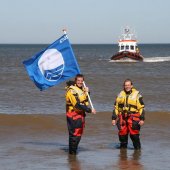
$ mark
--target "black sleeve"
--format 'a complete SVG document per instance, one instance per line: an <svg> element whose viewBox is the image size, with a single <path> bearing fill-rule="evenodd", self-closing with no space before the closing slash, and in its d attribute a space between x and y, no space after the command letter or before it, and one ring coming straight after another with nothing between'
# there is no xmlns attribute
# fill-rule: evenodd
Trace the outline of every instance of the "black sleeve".
<svg viewBox="0 0 170 170"><path fill-rule="evenodd" d="M117 116L114 109L112 115L112 120L116 120L117 118Z"/></svg>
<svg viewBox="0 0 170 170"><path fill-rule="evenodd" d="M139 100L140 104L143 105L144 105L143 98L144 97L140 97Z"/></svg>
<svg viewBox="0 0 170 170"><path fill-rule="evenodd" d="M85 105L83 105L78 102L77 102L75 106L75 108L86 112L89 113L91 113L92 109L91 111L91 108L90 108Z"/></svg>
<svg viewBox="0 0 170 170"><path fill-rule="evenodd" d="M140 116L140 120L145 120L145 110L143 108L142 114Z"/></svg>
<svg viewBox="0 0 170 170"><path fill-rule="evenodd" d="M145 112L144 107L140 116L140 120L145 120ZM143 105L144 105L143 98L141 96L139 99L140 104Z"/></svg>

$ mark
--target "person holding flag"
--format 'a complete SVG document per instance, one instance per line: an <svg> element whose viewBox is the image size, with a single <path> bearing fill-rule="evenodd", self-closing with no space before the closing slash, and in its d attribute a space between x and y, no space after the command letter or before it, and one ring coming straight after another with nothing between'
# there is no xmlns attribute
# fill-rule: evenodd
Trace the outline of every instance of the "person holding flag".
<svg viewBox="0 0 170 170"><path fill-rule="evenodd" d="M84 126L85 112L91 112L95 114L96 112L92 104L90 97L88 93L88 89L85 85L84 76L80 74L80 70L71 46L69 42L68 37L64 29L64 35L57 40L46 48L35 55L31 58L23 62L24 65L30 78L34 83L41 91L58 84L71 78L76 76L74 84L68 86L66 97L66 103L67 119L69 134L69 154L76 154L77 148L80 141ZM88 107L88 99L92 107L92 109Z"/></svg>
<svg viewBox="0 0 170 170"><path fill-rule="evenodd" d="M83 130L85 126L85 120L86 112L96 114L96 110L92 107L92 109L88 107L88 95L89 91L88 87L84 87L83 84L84 80L84 76L81 74L77 74L75 78L75 82L70 82L72 81L67 82L66 101L66 109L67 123L69 134L69 153L72 154L76 155L79 142L80 142L82 134L83 134Z"/></svg>

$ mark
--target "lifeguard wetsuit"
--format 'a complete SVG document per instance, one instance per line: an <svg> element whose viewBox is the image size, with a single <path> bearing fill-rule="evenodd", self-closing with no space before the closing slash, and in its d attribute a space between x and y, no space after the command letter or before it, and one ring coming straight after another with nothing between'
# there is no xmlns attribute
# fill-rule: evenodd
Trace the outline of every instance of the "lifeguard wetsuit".
<svg viewBox="0 0 170 170"><path fill-rule="evenodd" d="M140 149L141 147L139 135L140 128L139 121L145 119L144 103L143 102L142 97L139 93L135 88L131 88L133 89L129 92L124 91L124 90L120 92L116 99L115 103L115 107L113 111L112 120L117 120L117 126L119 130L118 136L119 134L120 147L122 148L126 148L128 143L128 135L130 132L130 137L133 143L134 148L136 149Z"/></svg>
<svg viewBox="0 0 170 170"><path fill-rule="evenodd" d="M77 148L81 138L85 124L85 112L91 113L91 109L88 106L88 98L86 94L83 90L83 88L80 88L75 85L72 85L67 88L66 97L66 112L67 122L69 134L69 150L70 154L76 154Z"/></svg>

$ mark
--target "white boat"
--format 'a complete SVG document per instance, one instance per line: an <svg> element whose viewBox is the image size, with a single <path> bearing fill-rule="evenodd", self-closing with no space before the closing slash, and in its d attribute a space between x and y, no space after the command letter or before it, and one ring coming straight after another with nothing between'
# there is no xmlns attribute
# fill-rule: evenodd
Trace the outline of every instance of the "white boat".
<svg viewBox="0 0 170 170"><path fill-rule="evenodd" d="M140 54L139 49L137 45L137 40L134 34L135 33L132 33L129 27L126 27L124 30L122 35L121 36L121 37L118 42L119 49L118 53L114 54L111 58L111 60L120 60L124 61L126 60L139 61L143 61L144 57Z"/></svg>

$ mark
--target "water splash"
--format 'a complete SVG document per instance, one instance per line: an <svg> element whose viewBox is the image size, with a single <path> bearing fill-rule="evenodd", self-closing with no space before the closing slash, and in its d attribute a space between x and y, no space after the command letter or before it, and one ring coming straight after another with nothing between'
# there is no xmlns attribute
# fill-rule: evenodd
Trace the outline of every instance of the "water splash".
<svg viewBox="0 0 170 170"><path fill-rule="evenodd" d="M158 62L163 62L170 61L170 56L166 57L154 57L144 58L143 62L153 62L151 63ZM130 59L125 59L127 60L124 59L122 60L109 60L109 62L123 63L121 62L125 63L128 62L126 63L131 62L140 62L142 61L138 61Z"/></svg>
<svg viewBox="0 0 170 170"><path fill-rule="evenodd" d="M109 60L109 62L110 62L123 63L121 62L125 63L127 62L128 63L135 62L139 62L139 61L128 58L122 58L124 59L116 60Z"/></svg>
<svg viewBox="0 0 170 170"><path fill-rule="evenodd" d="M168 57L156 57L144 58L144 61L142 62L163 62L170 61L170 56Z"/></svg>

